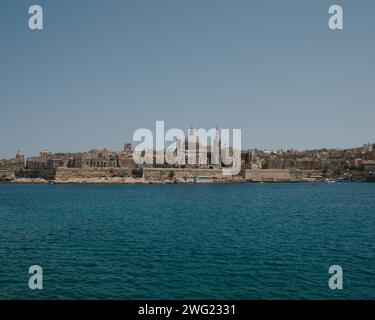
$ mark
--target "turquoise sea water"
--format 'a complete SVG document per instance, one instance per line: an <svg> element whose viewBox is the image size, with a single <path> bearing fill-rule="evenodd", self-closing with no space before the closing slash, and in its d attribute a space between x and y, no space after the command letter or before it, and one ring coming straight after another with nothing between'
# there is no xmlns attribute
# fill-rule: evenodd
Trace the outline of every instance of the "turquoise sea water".
<svg viewBox="0 0 375 320"><path fill-rule="evenodd" d="M295 184L178 185L0 185L0 299L310 299L375 298L375 183L346 183L334 185ZM29 290L28 285L28 267L35 264L42 266L44 275L44 290ZM344 289L332 291L328 286L328 267L337 264L344 269Z"/></svg>

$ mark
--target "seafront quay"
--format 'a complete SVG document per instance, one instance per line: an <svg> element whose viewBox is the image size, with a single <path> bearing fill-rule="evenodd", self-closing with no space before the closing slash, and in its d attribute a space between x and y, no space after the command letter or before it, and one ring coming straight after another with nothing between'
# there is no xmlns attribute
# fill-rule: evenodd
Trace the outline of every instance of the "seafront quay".
<svg viewBox="0 0 375 320"><path fill-rule="evenodd" d="M211 152L209 146L203 153L197 152L196 158L205 159L205 165L193 164L180 165L158 164L137 164L133 159L133 149L131 144L127 143L121 151L111 151L106 149L72 153L54 153L44 150L37 156L25 158L19 151L13 159L0 160L0 182L7 183L108 183L126 184L147 183L229 183L252 182L313 182L327 179L357 181L375 181L375 144L366 144L361 147L348 149L323 149L299 151L295 150L266 150L250 149L241 151L241 170L235 175L226 175L222 173L225 167L222 163L211 165Z"/></svg>

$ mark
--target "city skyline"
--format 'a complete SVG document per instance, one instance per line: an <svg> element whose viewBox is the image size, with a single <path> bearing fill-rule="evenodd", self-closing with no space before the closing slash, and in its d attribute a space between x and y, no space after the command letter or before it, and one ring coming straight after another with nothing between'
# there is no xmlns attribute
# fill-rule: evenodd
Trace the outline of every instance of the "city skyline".
<svg viewBox="0 0 375 320"><path fill-rule="evenodd" d="M69 154L88 153L92 151L107 151L116 153L120 153L127 149L127 153L139 144L139 141L136 145L131 142L124 142L120 148L111 149L106 147L95 147L87 149L73 150L52 150L45 148L36 151L31 154L27 154L23 153L21 149L15 149L14 153L7 157L0 157L0 160L7 160L12 158L16 155L21 155L27 158L31 158L39 155L43 153L60 154L60 153ZM322 147L315 148L311 149L299 149L291 147L289 148L281 148L277 149L267 148L260 148L248 146L242 146L241 150L246 152L247 151L253 151L255 150L265 152L289 152L287 151L304 152L325 150L331 151L335 150L339 151L365 148L371 146L375 146L375 142L369 141L356 146L349 146L341 148L335 147L330 148ZM168 146L174 142L167 142L163 150L166 151ZM207 146L203 146L206 148L211 146L211 143L208 143ZM156 152L155 148L151 149ZM196 150L197 152L200 150Z"/></svg>

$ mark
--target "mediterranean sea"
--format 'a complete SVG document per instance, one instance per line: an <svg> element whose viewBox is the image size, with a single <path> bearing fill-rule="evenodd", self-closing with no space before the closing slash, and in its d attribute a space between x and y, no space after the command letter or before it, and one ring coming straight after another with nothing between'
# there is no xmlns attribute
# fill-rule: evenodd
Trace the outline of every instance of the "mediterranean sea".
<svg viewBox="0 0 375 320"><path fill-rule="evenodd" d="M375 183L310 184L306 183L282 184L144 185L0 185L0 299L375 299ZM328 270L331 265L340 265L343 270L343 290L331 290L328 285L329 275ZM43 290L31 290L28 286L30 265L40 265L43 269Z"/></svg>

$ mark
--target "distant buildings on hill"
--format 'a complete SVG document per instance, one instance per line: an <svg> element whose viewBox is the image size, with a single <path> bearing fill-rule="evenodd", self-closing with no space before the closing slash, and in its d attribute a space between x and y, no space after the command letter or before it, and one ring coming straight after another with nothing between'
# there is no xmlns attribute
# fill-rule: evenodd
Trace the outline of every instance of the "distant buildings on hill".
<svg viewBox="0 0 375 320"><path fill-rule="evenodd" d="M13 159L0 160L0 180L7 180L19 177L33 178L40 177L51 179L55 178L57 169L64 168L67 173L71 168L82 175L94 170L106 172L111 172L112 177L118 173L131 177L140 177L144 168L153 167L152 171L148 170L147 175L157 176L155 169L160 168L160 177L171 177L175 175L188 181L213 180L204 177L211 176L215 177L210 170L215 170L219 172L222 165L211 165L208 158L207 165L192 164L180 165L137 165L133 160L133 149L131 143L126 143L122 151L111 151L106 149L72 153L52 153L46 150L40 152L38 156L26 158L18 151ZM307 178L316 177L333 177L337 178L350 177L354 180L374 180L375 170L375 144L366 144L362 147L347 149L323 149L299 151L295 150L283 150L271 151L254 149L241 151L241 171L238 176L239 179L250 180L257 176L257 180L265 178L277 181L278 177L303 177ZM201 177L194 177L192 172L201 172L193 169L205 169ZM210 147L207 147L207 158L211 157ZM175 171L179 174L166 173L166 170L171 172Z"/></svg>

